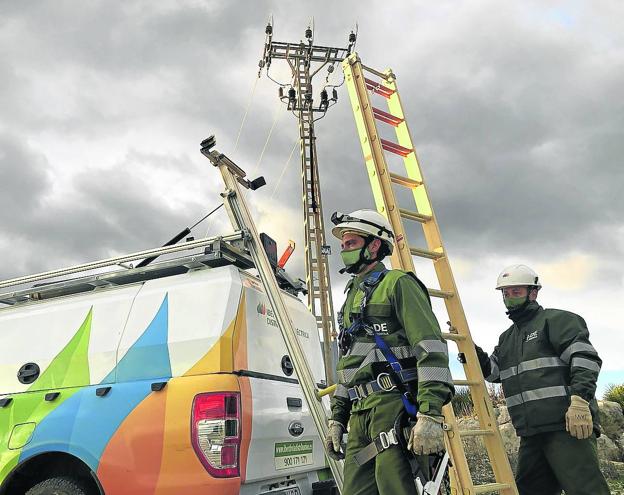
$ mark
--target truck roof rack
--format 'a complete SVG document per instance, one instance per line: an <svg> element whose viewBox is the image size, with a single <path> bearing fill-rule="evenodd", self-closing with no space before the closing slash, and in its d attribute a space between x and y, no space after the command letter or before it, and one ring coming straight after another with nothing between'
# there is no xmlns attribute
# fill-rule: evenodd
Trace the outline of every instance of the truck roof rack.
<svg viewBox="0 0 624 495"><path fill-rule="evenodd" d="M243 247L243 234L237 237L229 236L225 238L221 237L196 241L179 246L177 250L167 252L162 254L204 247L204 253L172 259L139 268L129 268L56 281L39 283L27 288L0 294L0 304L13 305L24 302L48 299L91 291L98 288L127 285L154 279L177 275L193 270L233 265L243 270L255 268L249 252ZM305 284L302 280L293 278L280 268L276 268L276 276L282 289L294 295L307 292ZM87 265L97 265L76 270L86 265L57 271L67 274L109 266L116 266L120 263L143 258L144 252L123 256L124 261L118 261L119 257ZM15 283L0 282L0 287L23 284L29 281L42 280L53 277L52 272L14 279Z"/></svg>

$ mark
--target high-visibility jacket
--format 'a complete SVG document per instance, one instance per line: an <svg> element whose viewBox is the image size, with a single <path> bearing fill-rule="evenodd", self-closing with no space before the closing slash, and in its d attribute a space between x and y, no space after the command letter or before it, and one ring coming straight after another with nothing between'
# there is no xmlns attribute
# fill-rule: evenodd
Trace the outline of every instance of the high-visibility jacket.
<svg viewBox="0 0 624 495"><path fill-rule="evenodd" d="M512 422L519 436L528 436L545 432L565 430L565 414L570 404L570 395L577 395L589 402L596 433L598 433L598 410L595 398L596 384L602 362L589 340L589 333L584 319L575 313L554 309L544 309L536 302L531 302L519 315L513 315L514 324L501 335L498 343L490 357L477 346L477 352L484 376L490 382L501 383Z"/></svg>
<svg viewBox="0 0 624 495"><path fill-rule="evenodd" d="M416 367L418 371L416 401L420 412L439 415L443 405L449 402L454 392L451 375L448 365L448 349L428 300L428 296L412 276L402 270L389 270L375 288L365 308L365 321L379 333L405 369ZM332 418L346 425L351 412L373 408L390 395L400 395L397 390L375 393L352 404L349 399L348 388L374 380L380 372L387 372L388 364L383 354L376 346L374 336L361 328L353 334L353 341L347 353L340 356L337 366L338 384L332 400ZM348 328L355 319L360 317L360 308L364 293L361 284L369 274L353 277L347 285L348 294L341 311L341 327ZM382 263L378 263L371 272L386 270Z"/></svg>

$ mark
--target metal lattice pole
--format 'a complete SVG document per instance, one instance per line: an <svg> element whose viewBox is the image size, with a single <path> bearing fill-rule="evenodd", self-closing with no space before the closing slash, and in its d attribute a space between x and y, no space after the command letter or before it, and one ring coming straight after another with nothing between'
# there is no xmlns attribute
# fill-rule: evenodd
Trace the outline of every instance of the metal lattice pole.
<svg viewBox="0 0 624 495"><path fill-rule="evenodd" d="M337 100L337 93L334 86L327 83L320 94L320 104L314 105L312 80L323 67L328 66L328 81L335 65L341 62L350 52L355 42L355 35L351 34L348 47L342 48L318 46L313 44L313 33L309 27L306 31L306 42L292 43L277 42L272 40L272 25L267 25L267 36L263 58L260 63L261 71L265 66L268 75L273 60L278 59L286 60L291 70L292 82L288 84L280 84L279 96L298 119L299 128L301 165L306 281L308 292L308 308L315 315L319 332L323 337L323 347L326 377L329 384L335 382L335 367L331 343L335 340L337 333L333 305L328 257L331 252L330 248L326 243L314 127L314 121L323 117L327 111ZM326 88L332 88L332 98L330 98Z"/></svg>

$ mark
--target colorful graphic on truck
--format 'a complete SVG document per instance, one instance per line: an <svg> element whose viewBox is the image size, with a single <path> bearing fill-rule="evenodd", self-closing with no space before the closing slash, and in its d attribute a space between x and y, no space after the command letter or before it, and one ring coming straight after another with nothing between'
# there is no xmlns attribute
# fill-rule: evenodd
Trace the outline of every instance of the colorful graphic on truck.
<svg viewBox="0 0 624 495"><path fill-rule="evenodd" d="M181 377L172 378L168 341L169 319L169 300L166 294L151 322L107 376L97 384L91 384L88 352L94 308L90 308L81 326L29 389L24 392L10 395L11 402L0 410L0 485L19 463L44 452L60 452L70 454L84 461L97 476L103 487L112 493L158 493L159 486L168 481L159 479L161 471L180 472L174 464L180 463L180 456L168 456L165 449L179 450L179 446L167 445L178 443L181 436L188 445L188 434L169 430L179 423L182 413L190 419L190 407L178 399L188 391L190 404L195 393L197 379L207 380L205 376L193 376L201 373L216 371L211 369L222 340L230 339L230 350L236 319L230 324L212 348ZM130 453L134 455L128 462L134 472L133 477L119 478L120 464ZM167 400L167 387L172 387L176 385L175 404ZM204 471L190 448L188 457ZM153 383L164 384L162 391L152 390ZM141 431L148 424L153 427L143 438ZM236 380L228 380L230 389L239 387ZM244 311L244 297L237 312ZM132 451L127 446L128 438L132 438ZM160 434L155 437L153 428L160 429ZM137 489L132 486L136 481Z"/></svg>

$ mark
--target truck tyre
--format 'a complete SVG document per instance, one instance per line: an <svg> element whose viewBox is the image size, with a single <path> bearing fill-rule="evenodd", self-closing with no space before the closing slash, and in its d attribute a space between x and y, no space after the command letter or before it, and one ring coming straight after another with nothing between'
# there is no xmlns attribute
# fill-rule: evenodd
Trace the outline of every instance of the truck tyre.
<svg viewBox="0 0 624 495"><path fill-rule="evenodd" d="M339 493L334 479L329 479L327 480L320 481L312 483L313 495L338 495Z"/></svg>
<svg viewBox="0 0 624 495"><path fill-rule="evenodd" d="M35 485L26 492L26 495L91 495L89 491L82 486L78 481L69 477L56 477L47 479Z"/></svg>

